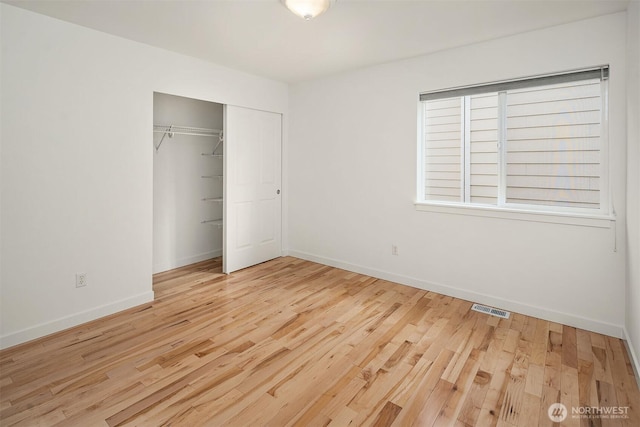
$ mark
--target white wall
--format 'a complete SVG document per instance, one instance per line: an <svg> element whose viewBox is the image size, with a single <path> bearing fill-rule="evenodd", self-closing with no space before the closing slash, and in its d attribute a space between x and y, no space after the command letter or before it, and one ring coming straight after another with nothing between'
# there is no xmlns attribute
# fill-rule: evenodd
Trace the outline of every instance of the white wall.
<svg viewBox="0 0 640 427"><path fill-rule="evenodd" d="M222 229L201 221L222 218L222 203L202 202L203 198L223 196L223 179L201 177L206 176L223 175L223 158L200 155L212 152L219 142L218 137L174 134L172 138L156 132L152 142L160 148L153 153L153 272L157 273L222 255ZM156 93L154 97L154 124L174 125L223 130L223 105L179 96ZM223 143L215 151L219 154L223 154Z"/></svg>
<svg viewBox="0 0 640 427"><path fill-rule="evenodd" d="M153 91L228 104L238 105L282 113L287 113L288 91L285 85L56 20L0 3L2 56L1 83L2 87L1 230L1 346L5 347L151 300L153 149L152 145ZM88 283L85 288L75 289L75 272L86 272Z"/></svg>
<svg viewBox="0 0 640 427"><path fill-rule="evenodd" d="M2 174L0 169L0 311L2 307L2 246L1 242L3 241L2 224L3 223L2 216L2 195L3 191ZM4 115L3 114L3 104L0 100L0 167L2 164L2 143L3 137L2 124ZM3 57L2 52L0 49L0 99L4 99L3 88ZM0 314L0 330L3 330L3 325L2 316ZM0 23L2 22L3 10L0 6ZM0 47L1 50L2 37L2 29L0 26Z"/></svg>
<svg viewBox="0 0 640 427"><path fill-rule="evenodd" d="M627 33L628 72L627 135L628 142L627 165L627 218L627 278L626 301L626 338L632 353L637 371L640 371L640 1L631 1L628 8Z"/></svg>
<svg viewBox="0 0 640 427"><path fill-rule="evenodd" d="M624 322L625 272L625 54L625 13L621 13L444 51L419 58L372 67L323 79L298 84L290 88L289 181L289 244L290 254L444 293L621 337ZM598 228L415 211L417 101L419 92L574 69L610 63L610 140L612 155L612 188L618 214L617 228ZM398 245L399 256L391 256L391 244ZM618 251L613 252L616 238Z"/></svg>

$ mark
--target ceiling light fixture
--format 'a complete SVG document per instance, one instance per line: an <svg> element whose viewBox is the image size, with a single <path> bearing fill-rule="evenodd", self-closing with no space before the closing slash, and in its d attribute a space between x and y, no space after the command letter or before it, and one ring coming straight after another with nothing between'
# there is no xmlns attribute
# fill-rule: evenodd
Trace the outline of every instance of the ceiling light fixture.
<svg viewBox="0 0 640 427"><path fill-rule="evenodd" d="M334 4L336 0L280 0L290 11L306 20L310 20L325 12L327 10Z"/></svg>

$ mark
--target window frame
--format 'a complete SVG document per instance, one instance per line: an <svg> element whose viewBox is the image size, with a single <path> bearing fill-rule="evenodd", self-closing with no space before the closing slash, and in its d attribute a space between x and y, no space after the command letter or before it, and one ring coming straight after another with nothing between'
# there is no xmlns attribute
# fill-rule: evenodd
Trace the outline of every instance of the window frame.
<svg viewBox="0 0 640 427"><path fill-rule="evenodd" d="M612 203L610 169L609 118L609 65L590 68L476 85L420 93L417 104L418 116L417 137L417 185L416 199L414 203L416 210L423 211L553 223L569 224L609 228L615 219L615 210ZM435 94L437 100L465 96L482 93L496 92L500 99L507 90L522 87L539 87L566 81L587 81L596 71L600 71L601 108L600 151L600 167L599 208L571 207L517 203L508 203L505 194L507 184L506 169L507 144L499 144L503 141L508 142L504 136L506 131L506 120L500 120L500 117L506 118L506 103L498 102L499 115L498 124L499 130L498 157L498 197L495 205L472 203L469 198L469 183L466 179L461 187L462 198L460 202L425 200L425 152L426 148L424 106L425 98ZM461 150L464 157L462 174L467 174L470 166L469 144L462 144ZM469 126L462 120L460 129L464 132L470 132ZM469 108L469 103L462 102L462 109ZM491 88L506 88L496 91Z"/></svg>

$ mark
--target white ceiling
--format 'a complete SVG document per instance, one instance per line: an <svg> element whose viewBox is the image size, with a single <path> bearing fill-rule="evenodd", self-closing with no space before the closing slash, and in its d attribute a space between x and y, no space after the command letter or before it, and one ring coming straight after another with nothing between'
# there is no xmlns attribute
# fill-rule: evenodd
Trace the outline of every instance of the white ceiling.
<svg viewBox="0 0 640 427"><path fill-rule="evenodd" d="M278 0L1 0L6 3L129 39L211 61L218 64L281 81L293 83L347 70L416 56L453 47L625 10L629 0L429 0L415 1L340 0L325 14L311 21L305 21L286 10Z"/></svg>

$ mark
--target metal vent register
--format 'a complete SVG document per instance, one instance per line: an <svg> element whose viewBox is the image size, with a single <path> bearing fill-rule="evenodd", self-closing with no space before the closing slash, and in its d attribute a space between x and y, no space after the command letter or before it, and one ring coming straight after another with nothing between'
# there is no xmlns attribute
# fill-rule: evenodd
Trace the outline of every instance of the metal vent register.
<svg viewBox="0 0 640 427"><path fill-rule="evenodd" d="M507 319L509 318L510 314L510 312L478 304L474 304L471 308L471 310L488 314L502 318Z"/></svg>

